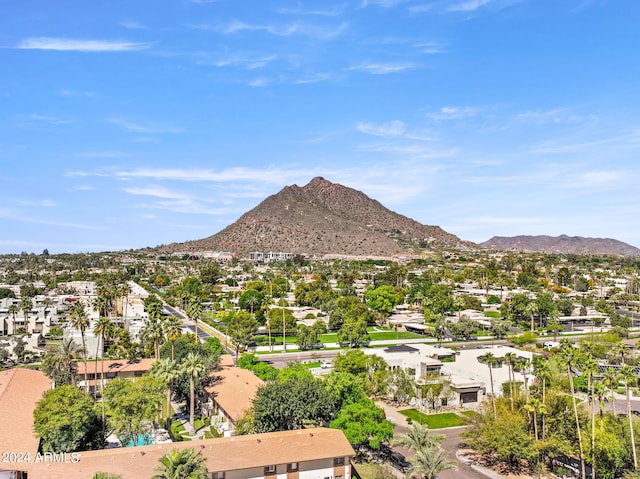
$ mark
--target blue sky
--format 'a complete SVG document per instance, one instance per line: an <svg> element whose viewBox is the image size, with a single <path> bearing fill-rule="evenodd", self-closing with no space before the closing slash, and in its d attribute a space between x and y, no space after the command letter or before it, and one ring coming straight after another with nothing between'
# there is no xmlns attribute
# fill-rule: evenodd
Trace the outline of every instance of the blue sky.
<svg viewBox="0 0 640 479"><path fill-rule="evenodd" d="M640 247L640 207L638 154L640 150L639 3L635 0L369 0L345 1L148 0L122 1L22 0L0 2L0 253L27 251L73 252L127 249L202 238L217 232L286 184L304 185L316 175L360 190L393 210L427 224L438 225L463 239L480 242L496 235L538 234L612 237Z"/></svg>

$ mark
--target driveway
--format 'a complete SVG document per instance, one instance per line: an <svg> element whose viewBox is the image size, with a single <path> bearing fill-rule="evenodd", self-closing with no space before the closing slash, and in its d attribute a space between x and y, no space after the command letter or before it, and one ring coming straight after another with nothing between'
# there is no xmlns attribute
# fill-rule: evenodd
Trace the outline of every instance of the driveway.
<svg viewBox="0 0 640 479"><path fill-rule="evenodd" d="M487 476L473 469L467 464L458 460L455 453L459 449L459 445L462 441L462 432L467 428L463 427L455 427L457 428L442 429L434 432L445 435L445 439L442 444L442 448L448 451L450 458L456 461L458 465L458 470L453 470L445 471L439 474L440 479L487 479ZM395 425L394 430L394 435L406 433L408 425L404 416L397 411L399 409L388 403L378 400L377 404L385 410L386 417ZM414 453L399 447L393 448L408 457ZM402 410L410 406L401 406Z"/></svg>

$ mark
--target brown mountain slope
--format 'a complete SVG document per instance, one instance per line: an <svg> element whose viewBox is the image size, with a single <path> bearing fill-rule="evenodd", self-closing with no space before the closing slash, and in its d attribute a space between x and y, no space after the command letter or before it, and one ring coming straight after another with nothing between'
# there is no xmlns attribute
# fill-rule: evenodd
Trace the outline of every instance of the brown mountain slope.
<svg viewBox="0 0 640 479"><path fill-rule="evenodd" d="M536 236L521 235L512 237L494 237L487 241L480 244L482 248L497 250L508 250L530 252L557 253L587 255L607 255L640 256L640 249L618 240L607 238L589 238L577 236L573 237L562 235L555 237L542 235Z"/></svg>
<svg viewBox="0 0 640 479"><path fill-rule="evenodd" d="M246 213L234 223L218 233L205 239L161 247L166 251L191 249L196 250L235 250L240 254L256 251L292 252L296 254L374 256L389 256L415 253L422 247L467 247L471 245L435 226L427 226L391 211L359 191L317 177L303 187L295 185L285 187L278 193L267 198L252 210Z"/></svg>

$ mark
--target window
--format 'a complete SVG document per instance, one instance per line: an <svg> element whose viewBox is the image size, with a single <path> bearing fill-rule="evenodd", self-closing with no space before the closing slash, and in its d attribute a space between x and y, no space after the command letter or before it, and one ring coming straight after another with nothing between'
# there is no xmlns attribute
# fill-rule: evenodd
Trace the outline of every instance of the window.
<svg viewBox="0 0 640 479"><path fill-rule="evenodd" d="M269 465L264 468L265 472L265 475L270 474L275 474L276 472L276 466L274 465Z"/></svg>
<svg viewBox="0 0 640 479"><path fill-rule="evenodd" d="M215 473L211 473L211 479L225 479L225 473L223 472L213 472Z"/></svg>
<svg viewBox="0 0 640 479"><path fill-rule="evenodd" d="M294 463L289 463L287 466L287 472L293 472L298 471L298 463L296 462L292 462Z"/></svg>
<svg viewBox="0 0 640 479"><path fill-rule="evenodd" d="M344 457L336 457L338 458L334 458L334 466L343 466L344 464Z"/></svg>

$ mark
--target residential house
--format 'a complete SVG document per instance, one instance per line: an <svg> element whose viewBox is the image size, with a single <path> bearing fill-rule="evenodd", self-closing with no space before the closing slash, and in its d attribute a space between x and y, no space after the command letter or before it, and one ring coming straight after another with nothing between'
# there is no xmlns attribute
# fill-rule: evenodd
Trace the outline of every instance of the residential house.
<svg viewBox="0 0 640 479"><path fill-rule="evenodd" d="M236 423L244 416L246 411L250 408L258 388L265 383L250 371L245 369L232 367L225 367L210 374L208 384L204 387L205 395L202 401L203 411L205 415L211 418L211 422L222 435L229 436L234 434Z"/></svg>
<svg viewBox="0 0 640 479"><path fill-rule="evenodd" d="M196 441L82 452L74 456L52 458L48 461L19 464L20 469L27 471L30 477L46 477L50 479L85 479L98 472L106 472L119 475L124 479L137 479L152 476L160 465L159 459L172 450L192 448L205 458L209 478L215 479L314 479L319 478L348 479L352 477L351 461L355 453L341 430L322 428L308 429L229 437Z"/></svg>
<svg viewBox="0 0 640 479"><path fill-rule="evenodd" d="M133 380L148 373L155 360L152 358L145 358L132 360L121 359L117 360L91 361L86 363L87 379L89 383L89 391L93 390L100 383L102 371L104 371L104 378L105 384L116 378L121 378ZM77 373L79 377L78 386L84 387L85 364L84 361L77 361Z"/></svg>

